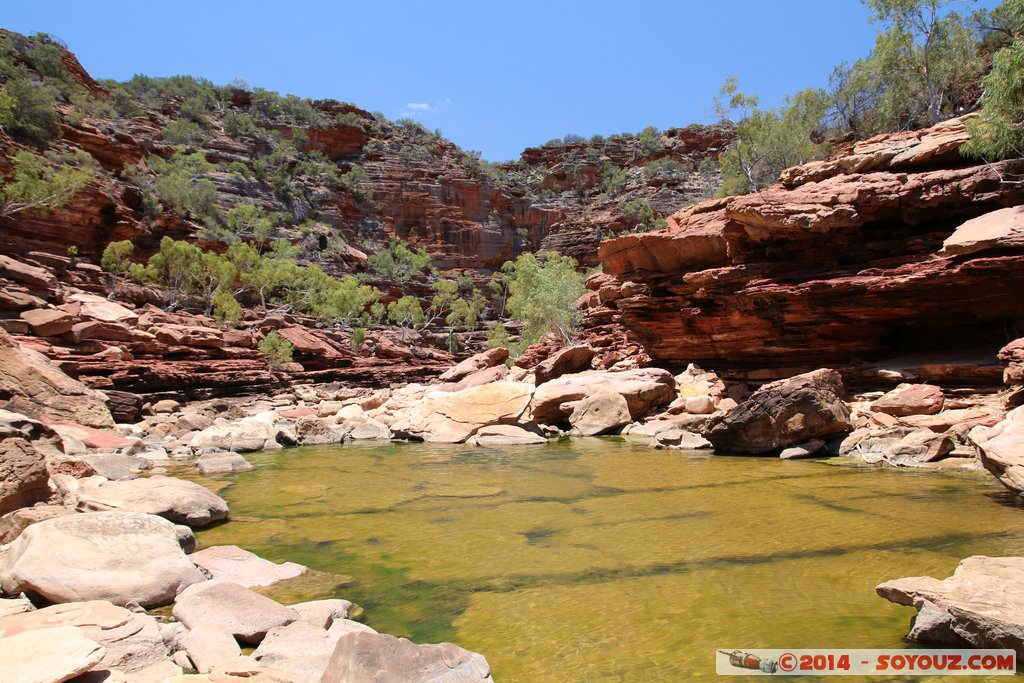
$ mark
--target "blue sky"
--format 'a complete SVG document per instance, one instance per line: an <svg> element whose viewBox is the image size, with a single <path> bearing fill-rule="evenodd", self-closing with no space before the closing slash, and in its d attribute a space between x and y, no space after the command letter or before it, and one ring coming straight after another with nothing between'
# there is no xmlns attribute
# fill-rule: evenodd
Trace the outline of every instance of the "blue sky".
<svg viewBox="0 0 1024 683"><path fill-rule="evenodd" d="M191 74L222 84L241 76L252 85L313 98L336 98L394 118L409 116L495 161L517 158L522 149L571 132L585 136L712 122L711 101L727 76L738 76L742 90L759 95L766 106L780 103L784 95L809 86L824 86L834 65L868 53L877 27L869 23L867 10L856 0L589 1L373 1L147 1L5 0L0 8L0 26L24 33L45 31L64 39L93 77L125 79L137 73L158 76ZM960 10L978 6L962 0ZM995 6L997 0L981 0L983 6Z"/></svg>

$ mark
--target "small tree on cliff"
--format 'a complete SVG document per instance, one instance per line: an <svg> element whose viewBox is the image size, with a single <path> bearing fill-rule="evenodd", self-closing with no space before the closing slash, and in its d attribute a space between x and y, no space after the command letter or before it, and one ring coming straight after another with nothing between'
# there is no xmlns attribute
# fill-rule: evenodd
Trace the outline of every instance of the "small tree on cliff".
<svg viewBox="0 0 1024 683"><path fill-rule="evenodd" d="M510 269L514 275L509 284L509 295L507 307L511 317L523 323L521 343L524 347L537 341L549 333L554 333L563 344L569 345L582 320L582 314L576 303L585 291L583 275L577 271L577 262L572 258L549 251L539 261L530 253L521 254Z"/></svg>
<svg viewBox="0 0 1024 683"><path fill-rule="evenodd" d="M114 295L118 279L127 272L131 263L130 258L135 249L130 239L109 243L102 253L100 266L108 273L108 295Z"/></svg>
<svg viewBox="0 0 1024 683"><path fill-rule="evenodd" d="M414 296L410 295L406 295L388 305L387 310L388 320L402 328L402 340L404 343L407 329L420 325L424 322L424 314L418 299Z"/></svg>
<svg viewBox="0 0 1024 683"><path fill-rule="evenodd" d="M271 331L264 339L259 342L258 347L259 351L267 356L267 360L269 367L273 370L278 370L284 367L288 363L292 362L294 351L294 346L286 339L275 331Z"/></svg>
<svg viewBox="0 0 1024 683"><path fill-rule="evenodd" d="M93 178L93 172L83 157L89 157L86 153L64 160L60 163L53 163L28 151L23 150L16 153L13 160L11 173L0 180L0 216L9 217L24 211L44 213L61 207Z"/></svg>

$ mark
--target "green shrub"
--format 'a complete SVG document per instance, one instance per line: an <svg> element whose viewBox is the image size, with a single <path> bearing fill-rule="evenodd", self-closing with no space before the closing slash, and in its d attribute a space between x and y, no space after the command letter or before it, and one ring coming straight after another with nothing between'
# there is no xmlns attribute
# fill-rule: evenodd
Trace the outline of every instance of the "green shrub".
<svg viewBox="0 0 1024 683"><path fill-rule="evenodd" d="M22 136L36 143L43 143L58 137L60 117L54 106L57 94L50 85L34 83L21 78L8 81L4 87L5 98L9 103L9 124L5 127L13 136Z"/></svg>
<svg viewBox="0 0 1024 683"><path fill-rule="evenodd" d="M367 338L365 329L361 327L355 327L351 333L349 343L352 350L357 353L361 351L365 343Z"/></svg>
<svg viewBox="0 0 1024 683"><path fill-rule="evenodd" d="M269 367L273 370L279 370L292 361L294 352L294 347L290 342L275 331L271 331L264 339L259 342L258 348L260 352L267 356L267 362Z"/></svg>
<svg viewBox="0 0 1024 683"><path fill-rule="evenodd" d="M10 216L25 211L29 211L44 214L63 205L92 179L94 175L89 155L80 151L75 155L61 158L59 162L53 163L26 150L22 150L16 153L12 161L12 169L9 175L0 179L0 216Z"/></svg>

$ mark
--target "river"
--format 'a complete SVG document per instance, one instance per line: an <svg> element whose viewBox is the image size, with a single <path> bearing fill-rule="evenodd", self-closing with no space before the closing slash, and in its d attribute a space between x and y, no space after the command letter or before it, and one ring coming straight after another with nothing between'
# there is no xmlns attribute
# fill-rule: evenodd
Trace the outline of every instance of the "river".
<svg viewBox="0 0 1024 683"><path fill-rule="evenodd" d="M457 445L359 443L254 454L255 471L230 477L198 478L229 501L233 522L198 533L200 545L237 544L269 559L298 561L321 572L269 594L288 601L344 596L366 608L365 621L378 630L426 643L447 640L485 655L500 683L712 680L716 648L900 648L914 611L877 598L873 587L886 579L926 574L945 578L966 555L1024 555L1024 513L988 474L875 469L828 461L792 461L653 450L641 441L610 437L551 441L547 446L488 449Z"/></svg>

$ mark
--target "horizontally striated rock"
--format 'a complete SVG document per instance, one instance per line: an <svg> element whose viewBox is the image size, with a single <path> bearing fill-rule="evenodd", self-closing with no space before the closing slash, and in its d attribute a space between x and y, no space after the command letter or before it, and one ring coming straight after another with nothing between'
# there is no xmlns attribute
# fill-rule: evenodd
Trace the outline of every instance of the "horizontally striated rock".
<svg viewBox="0 0 1024 683"><path fill-rule="evenodd" d="M737 407L709 420L703 433L719 453L759 454L772 452L791 445L814 439L840 434L850 430L850 410L843 400L844 389L841 377L835 370L822 369L765 385Z"/></svg>
<svg viewBox="0 0 1024 683"><path fill-rule="evenodd" d="M8 334L0 328L0 396L7 396L6 409L38 419L44 417L70 420L90 427L111 427L114 423L102 395L68 376L42 354L26 348L20 348Z"/></svg>
<svg viewBox="0 0 1024 683"><path fill-rule="evenodd" d="M298 619L296 612L268 598L230 581L211 580L185 588L177 598L172 611L176 618L190 628L206 623L216 625L236 637L240 642L253 645L258 644L270 629L288 624Z"/></svg>
<svg viewBox="0 0 1024 683"><path fill-rule="evenodd" d="M62 683L90 670L100 662L104 653L103 647L86 637L80 629L73 627L56 627L43 630L31 631L0 639L0 680L16 683Z"/></svg>
<svg viewBox="0 0 1024 683"><path fill-rule="evenodd" d="M533 385L513 382L496 382L452 393L434 392L427 395L425 399L410 410L408 429L409 433L426 441L444 443L458 443L464 441L485 425L513 423L525 412L533 394Z"/></svg>
<svg viewBox="0 0 1024 683"><path fill-rule="evenodd" d="M49 477L44 456L26 439L5 437L0 440L0 516L16 509L46 500L49 496L48 483Z"/></svg>
<svg viewBox="0 0 1024 683"><path fill-rule="evenodd" d="M228 505L223 499L200 485L186 480L159 475L146 478L112 481L104 480L101 476L79 480L80 489L74 491L80 509L90 511L113 510L144 513L163 517L173 522L195 527L201 527L228 518Z"/></svg>
<svg viewBox="0 0 1024 683"><path fill-rule="evenodd" d="M925 384L901 384L870 404L872 410L899 417L914 415L928 415L940 412L944 404L945 397L942 389L937 386Z"/></svg>
<svg viewBox="0 0 1024 683"><path fill-rule="evenodd" d="M1024 259L1018 246L959 254L941 253L942 244L965 220L1024 203L1024 188L1001 180L1009 170L1001 164L964 166L963 158L949 152L965 139L961 120L928 130L897 134L855 145L832 160L805 165L788 174L790 180L750 195L713 200L683 209L669 218L667 230L626 235L600 243L604 277L645 287L633 295L587 301L585 329L610 334L608 321L615 320L642 341L647 354L664 364L696 362L731 378L772 379L823 366L854 369L878 364L879 359L931 353L929 364L946 366L945 374L962 369L955 382L975 386L991 382L992 372L969 359L993 357L1004 329L1019 317L1019 292L1024 290Z"/></svg>
<svg viewBox="0 0 1024 683"><path fill-rule="evenodd" d="M628 403L622 395L615 393L600 393L587 396L580 400L569 417L569 422L581 435L592 436L607 433L631 423L631 418Z"/></svg>
<svg viewBox="0 0 1024 683"><path fill-rule="evenodd" d="M534 418L539 421L549 420L559 422L567 418L574 410L568 404L581 400L587 396L602 393L618 393L626 399L632 419L638 419L657 406L667 404L675 398L674 380L668 371L654 368L645 368L621 372L590 372L566 375L538 386L530 406Z"/></svg>
<svg viewBox="0 0 1024 683"><path fill-rule="evenodd" d="M13 594L23 591L40 595L53 602L69 602L87 600L108 600L119 605L134 603L147 607L169 603L180 589L206 579L181 550L174 524L153 515L119 512L96 512L53 518L30 526L10 545L0 566L0 584L5 592Z"/></svg>
<svg viewBox="0 0 1024 683"><path fill-rule="evenodd" d="M232 582L247 588L259 586L269 586L284 580L300 576L307 571L306 567L292 562L274 563L236 546L212 546L193 553L189 557L191 561L208 573L212 579Z"/></svg>
<svg viewBox="0 0 1024 683"><path fill-rule="evenodd" d="M941 580L930 577L912 577L893 580L881 584L875 589L880 596L898 604L915 607L925 613L931 623L928 629L915 629L910 635L922 642L946 645L965 645L981 648L1005 648L1015 650L1018 658L1024 655L1024 558L972 556L961 561L952 577Z"/></svg>
<svg viewBox="0 0 1024 683"><path fill-rule="evenodd" d="M355 683L372 679L381 683L456 683L493 682L488 664L482 655L470 652L450 643L418 645L406 639L388 635L358 632L340 638L321 683Z"/></svg>
<svg viewBox="0 0 1024 683"><path fill-rule="evenodd" d="M1024 406L1011 410L1004 420L991 428L980 427L971 431L970 437L979 449L982 465L1010 490L1020 495L1024 495Z"/></svg>

